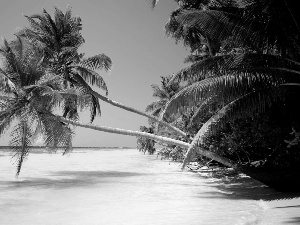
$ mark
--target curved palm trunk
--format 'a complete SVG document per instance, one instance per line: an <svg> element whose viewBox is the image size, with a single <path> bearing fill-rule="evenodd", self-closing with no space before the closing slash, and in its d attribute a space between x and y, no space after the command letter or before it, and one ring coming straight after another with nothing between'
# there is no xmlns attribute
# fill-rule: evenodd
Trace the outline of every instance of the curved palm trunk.
<svg viewBox="0 0 300 225"><path fill-rule="evenodd" d="M185 156L182 167L183 168L189 163L196 152L202 154L203 149L201 148L197 148L198 143L203 143L203 137L204 139L206 133L209 132L210 129L213 124L217 123L220 119L224 117L228 111L232 109L232 108L239 99L237 99L228 104L220 110L207 121L201 128L195 136ZM237 168L238 165L234 162L233 161L220 156L219 157L223 158L221 162L217 160L216 160L224 165L235 168ZM213 153L214 152L209 152L209 154ZM206 156L210 158L212 157Z"/></svg>
<svg viewBox="0 0 300 225"><path fill-rule="evenodd" d="M181 147L190 149L192 146L191 144L181 141L170 138L160 136L148 133L136 131L127 130L116 128L86 124L61 117L62 116L57 116L58 120L65 123L70 124L77 126L95 130L111 133L126 135L147 138L161 142L168 143L166 144L176 145ZM202 148L199 148L193 145L193 149L196 149L200 154L216 161L222 164L230 167L234 167L235 164L229 160L214 153L206 150Z"/></svg>
<svg viewBox="0 0 300 225"><path fill-rule="evenodd" d="M112 100L94 91L92 91L92 94L98 98L114 106L118 107L127 111L135 113L139 115L141 115L154 120L159 123L167 127L178 134L185 137L187 136L187 134L174 126L168 123L163 121L160 119L156 117L139 110L135 109L131 107L126 106L122 104Z"/></svg>

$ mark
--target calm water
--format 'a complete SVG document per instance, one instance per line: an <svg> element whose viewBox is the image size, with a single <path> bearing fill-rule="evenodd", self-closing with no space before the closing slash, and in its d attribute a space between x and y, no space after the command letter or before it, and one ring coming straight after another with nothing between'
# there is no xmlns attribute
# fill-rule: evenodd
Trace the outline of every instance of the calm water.
<svg viewBox="0 0 300 225"><path fill-rule="evenodd" d="M77 150L66 156L59 154L31 154L24 164L19 178L15 178L15 169L8 153L0 151L0 225L97 225L101 224L124 225L173 225L182 224L189 225L210 224L233 225L256 224L277 224L282 210L272 211L268 205L268 201L272 197L276 199L277 193L257 182L245 178L231 183L213 178L207 178L198 174L180 170L180 165L172 162L162 161L153 156L144 155L135 150L84 150ZM268 216L273 219L264 220Z"/></svg>

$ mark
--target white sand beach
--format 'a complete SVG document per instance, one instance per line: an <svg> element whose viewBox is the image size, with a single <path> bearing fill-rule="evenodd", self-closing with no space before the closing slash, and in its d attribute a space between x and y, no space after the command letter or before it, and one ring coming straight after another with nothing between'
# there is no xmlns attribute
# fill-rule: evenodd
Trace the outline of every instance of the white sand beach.
<svg viewBox="0 0 300 225"><path fill-rule="evenodd" d="M8 152L1 152L0 163L1 172L0 177L0 224L11 225L61 225L97 225L101 224L144 225L205 225L209 224L234 225L299 224L299 213L300 201L299 194L285 194L277 192L254 180L244 177L234 180L213 178L203 174L194 173L187 170L181 171L180 164L159 159L154 155L143 155L135 149L106 149L92 150L78 149L70 154L63 157L60 153L54 154L31 154L23 166L20 176L15 179L15 170Z"/></svg>

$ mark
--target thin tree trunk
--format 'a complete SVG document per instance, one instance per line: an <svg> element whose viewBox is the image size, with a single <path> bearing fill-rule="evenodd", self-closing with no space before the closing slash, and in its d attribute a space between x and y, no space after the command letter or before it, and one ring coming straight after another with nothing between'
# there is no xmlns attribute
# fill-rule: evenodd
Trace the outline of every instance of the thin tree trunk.
<svg viewBox="0 0 300 225"><path fill-rule="evenodd" d="M156 141L163 142L168 144L175 145L185 148L189 148L189 143L184 142L179 140L176 140L171 138L160 136L153 134L145 132L136 131L120 129L121 128L114 128L103 126L94 125L90 124L86 124L81 122L68 119L65 118L60 116L57 116L60 121L65 123L74 125L80 127L101 131L109 133L113 133L118 134L131 136L148 138Z"/></svg>
<svg viewBox="0 0 300 225"><path fill-rule="evenodd" d="M217 155L217 154L206 150L202 148L198 148L197 146L181 141L170 138L160 136L144 132L134 131L108 127L103 126L99 126L88 124L86 124L61 117L62 116L57 116L58 119L62 122L73 125L86 128L105 132L119 134L132 136L148 138L159 142L163 142L168 144L180 146L181 147L190 149L192 147L199 153L202 155L214 160L224 165L231 167L235 167L235 163L221 156Z"/></svg>
<svg viewBox="0 0 300 225"><path fill-rule="evenodd" d="M139 115L141 115L154 120L159 123L167 127L178 134L185 137L187 136L187 134L176 127L156 117L134 108L126 106L122 104L112 100L94 91L92 91L92 94L105 102L106 102L114 106L118 107L127 111L135 113Z"/></svg>

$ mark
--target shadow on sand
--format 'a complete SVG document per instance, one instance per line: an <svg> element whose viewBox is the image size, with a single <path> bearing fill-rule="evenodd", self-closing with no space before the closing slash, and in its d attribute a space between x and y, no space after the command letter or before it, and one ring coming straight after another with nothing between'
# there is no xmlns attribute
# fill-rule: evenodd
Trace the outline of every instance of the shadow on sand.
<svg viewBox="0 0 300 225"><path fill-rule="evenodd" d="M300 198L300 190L297 192L280 192L271 188L260 182L250 177L232 172L225 174L225 176L217 172L206 173L202 173L198 171L199 175L208 178L207 182L211 182L211 183L218 191L206 193L208 198L218 198L239 199L243 199L262 200L266 201L281 200ZM209 178L217 178L212 181L209 181ZM289 206L292 207L300 207L299 204L295 206Z"/></svg>
<svg viewBox="0 0 300 225"><path fill-rule="evenodd" d="M73 187L81 187L92 186L101 183L118 182L122 178L136 176L144 175L145 174L131 172L109 171L61 171L50 175L49 178L30 178L21 180L9 181L0 181L0 185L6 187L10 189L17 188L29 188L33 187L46 188L61 189Z"/></svg>
<svg viewBox="0 0 300 225"><path fill-rule="evenodd" d="M300 224L300 217L294 217L290 218L287 222L286 220L285 224Z"/></svg>

